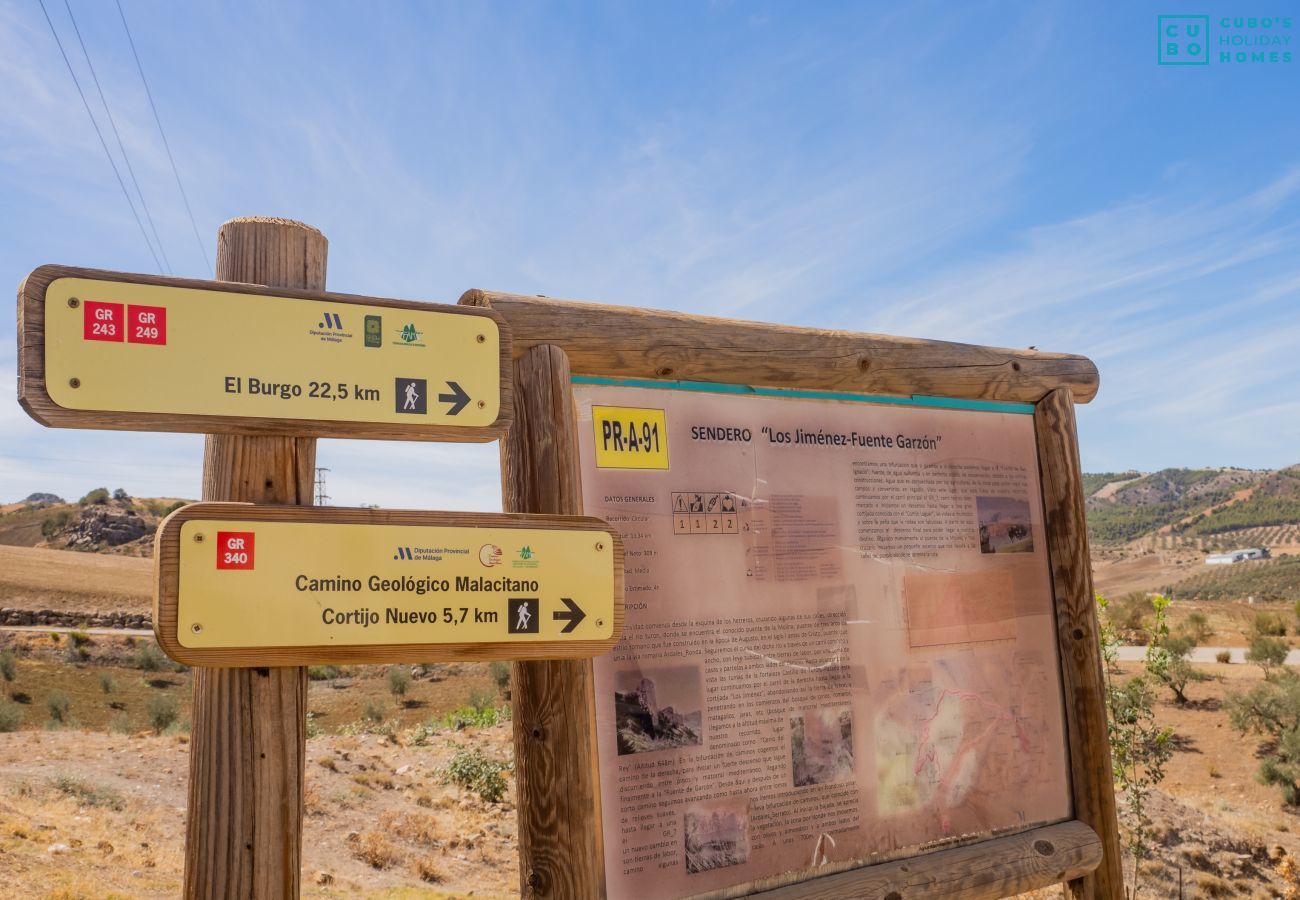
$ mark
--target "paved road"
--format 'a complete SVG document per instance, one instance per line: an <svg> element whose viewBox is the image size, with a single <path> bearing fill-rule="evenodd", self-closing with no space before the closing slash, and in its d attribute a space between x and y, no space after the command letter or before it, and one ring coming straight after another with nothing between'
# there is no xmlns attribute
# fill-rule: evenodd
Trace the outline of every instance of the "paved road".
<svg viewBox="0 0 1300 900"><path fill-rule="evenodd" d="M1225 650L1229 651L1232 663L1245 663L1246 648L1198 647L1190 653L1189 658L1194 662L1211 663L1216 661L1216 655ZM1145 657L1146 647L1142 646L1123 646L1118 649L1118 657L1120 661L1140 661ZM1300 665L1300 650L1291 650L1287 658L1287 665Z"/></svg>

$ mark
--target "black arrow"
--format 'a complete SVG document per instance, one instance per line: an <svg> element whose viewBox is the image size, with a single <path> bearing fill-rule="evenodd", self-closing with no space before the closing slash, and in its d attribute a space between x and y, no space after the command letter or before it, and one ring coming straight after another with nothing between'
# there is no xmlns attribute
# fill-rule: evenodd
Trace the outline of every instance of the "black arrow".
<svg viewBox="0 0 1300 900"><path fill-rule="evenodd" d="M553 620L569 622L561 629L561 633L570 633L576 628L578 624L586 618L586 614L571 598L561 598L561 602L566 605L569 611L553 611Z"/></svg>
<svg viewBox="0 0 1300 900"><path fill-rule="evenodd" d="M439 394L438 398L440 402L453 404L451 408L446 413L452 416L456 415L467 405L471 398L461 387L457 382L451 381L446 382L452 393L446 394Z"/></svg>

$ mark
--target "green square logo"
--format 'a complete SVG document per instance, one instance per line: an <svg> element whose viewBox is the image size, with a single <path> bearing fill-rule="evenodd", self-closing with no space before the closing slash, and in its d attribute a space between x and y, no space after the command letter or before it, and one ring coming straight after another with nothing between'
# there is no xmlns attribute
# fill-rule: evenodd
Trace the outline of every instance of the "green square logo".
<svg viewBox="0 0 1300 900"><path fill-rule="evenodd" d="M1163 65L1209 65L1209 15L1160 15L1158 19L1158 64Z"/></svg>
<svg viewBox="0 0 1300 900"><path fill-rule="evenodd" d="M366 315L364 318L364 343L366 347L378 347L382 346L382 317L375 315Z"/></svg>

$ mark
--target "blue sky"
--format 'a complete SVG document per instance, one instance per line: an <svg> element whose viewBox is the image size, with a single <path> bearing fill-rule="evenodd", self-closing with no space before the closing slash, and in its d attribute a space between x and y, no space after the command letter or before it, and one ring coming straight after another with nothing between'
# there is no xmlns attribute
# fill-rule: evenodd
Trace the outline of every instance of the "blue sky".
<svg viewBox="0 0 1300 900"><path fill-rule="evenodd" d="M1169 4L1017 3L796 4L168 3L121 0L210 256L220 222L244 214L284 215L317 225L330 238L329 287L343 292L451 302L471 286L947 340L1086 353L1103 373L1099 398L1078 411L1086 470L1215 465L1271 467L1300 462L1300 47L1292 63L1159 67L1156 18ZM139 272L157 271L95 137L36 0L0 0L0 270L12 285L47 261ZM198 496L202 437L42 429L9 396L0 402L0 501L47 489L72 497L101 484L143 495ZM336 504L498 509L497 447L323 441L318 452ZM114 4L70 0L175 274L208 278L208 268L185 215ZM46 0L51 17L98 109L63 0ZM0 369L15 372L13 316L0 320ZM1280 11L1221 3L1184 11L1220 16ZM1297 44L1300 5L1290 28L1273 30Z"/></svg>

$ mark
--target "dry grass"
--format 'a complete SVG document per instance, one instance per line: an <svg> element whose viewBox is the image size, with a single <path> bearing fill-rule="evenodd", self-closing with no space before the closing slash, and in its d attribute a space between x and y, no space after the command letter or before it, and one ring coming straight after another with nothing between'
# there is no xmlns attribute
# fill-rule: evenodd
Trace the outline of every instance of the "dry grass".
<svg viewBox="0 0 1300 900"><path fill-rule="evenodd" d="M410 843L430 848L439 845L439 834L445 832L446 828L440 828L436 817L426 813L390 811L382 815L379 821L380 829Z"/></svg>
<svg viewBox="0 0 1300 900"><path fill-rule="evenodd" d="M153 562L149 559L110 555L0 545L0 606L22 608L82 611L111 610L146 612L151 609Z"/></svg>
<svg viewBox="0 0 1300 900"><path fill-rule="evenodd" d="M411 865L412 872L424 882L434 884L440 883L446 878L438 864L433 857L421 857L413 861Z"/></svg>
<svg viewBox="0 0 1300 900"><path fill-rule="evenodd" d="M383 870L401 863L403 859L402 851L390 841L386 835L378 831L369 831L349 837L352 855L356 858L376 869Z"/></svg>

